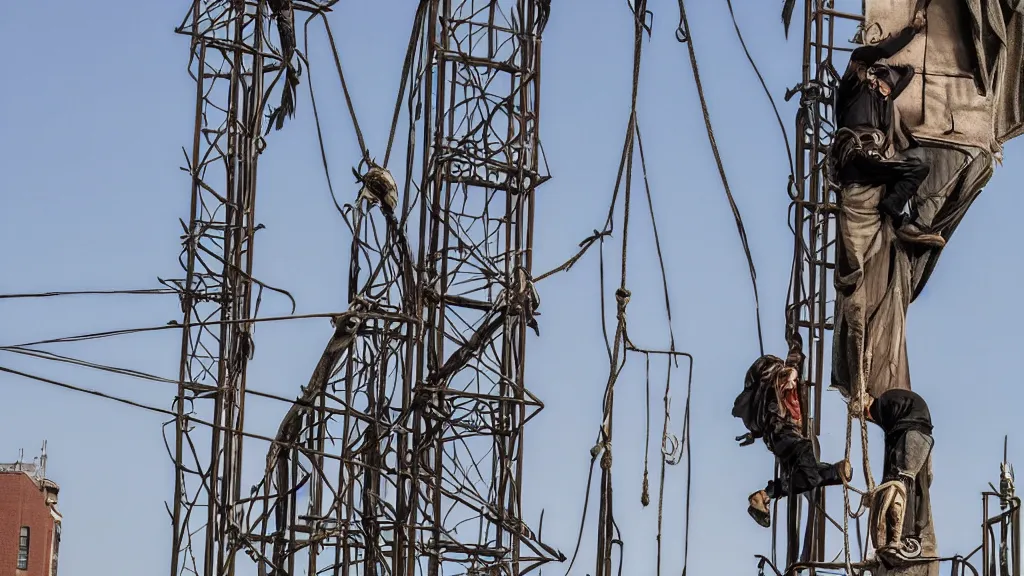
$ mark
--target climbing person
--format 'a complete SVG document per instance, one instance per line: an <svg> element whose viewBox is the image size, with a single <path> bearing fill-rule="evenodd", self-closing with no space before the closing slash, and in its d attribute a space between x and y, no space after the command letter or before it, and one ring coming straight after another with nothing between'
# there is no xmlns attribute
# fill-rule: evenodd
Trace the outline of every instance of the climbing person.
<svg viewBox="0 0 1024 576"><path fill-rule="evenodd" d="M898 555L905 555L907 550L921 552L920 536L929 519L930 456L934 443L932 432L933 428L928 405L921 396L909 390L890 389L875 399L866 394L859 407L855 402L850 406L855 414L880 427L884 433L884 472L883 483L900 482L905 489L902 526L894 531L902 537L895 551Z"/></svg>
<svg viewBox="0 0 1024 576"><path fill-rule="evenodd" d="M746 372L743 390L735 400L732 415L742 420L748 432L736 438L742 447L753 444L756 438L762 438L765 445L778 459L781 471L779 481L769 481L766 487L748 496L748 513L760 526L771 526L770 502L788 495L795 496L819 487L836 485L852 480L852 468L847 460L834 464L821 463L815 455L813 442L802 434L803 417L800 400L799 371L804 359L802 352L802 339L796 331L789 333L790 351L786 360L770 355L760 356Z"/></svg>
<svg viewBox="0 0 1024 576"><path fill-rule="evenodd" d="M852 52L849 64L838 85L836 106L837 130L832 147L833 171L840 186L855 184L886 187L877 209L883 215L889 217L898 238L905 242L941 248L946 242L940 235L925 232L919 223L915 194L931 170L929 165L916 156L919 144L897 119L894 101L909 84L914 75L914 66L880 64L879 60L891 57L904 48L925 25L924 11L918 11L911 24L895 35L873 46L862 46ZM909 201L909 217L903 214Z"/></svg>

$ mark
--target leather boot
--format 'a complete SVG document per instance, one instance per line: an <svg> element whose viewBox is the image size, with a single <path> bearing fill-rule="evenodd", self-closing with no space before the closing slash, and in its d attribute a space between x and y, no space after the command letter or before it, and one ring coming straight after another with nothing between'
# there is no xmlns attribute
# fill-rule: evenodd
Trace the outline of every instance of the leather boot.
<svg viewBox="0 0 1024 576"><path fill-rule="evenodd" d="M840 477L845 483L849 483L852 479L853 473L852 465L849 461L844 459L844 460L836 463L835 467Z"/></svg>
<svg viewBox="0 0 1024 576"><path fill-rule="evenodd" d="M896 235L901 241L912 244L917 244L934 248L940 248L945 246L945 240L938 234L925 233L919 226L912 222L908 222L896 229Z"/></svg>
<svg viewBox="0 0 1024 576"><path fill-rule="evenodd" d="M771 526L771 517L769 507L770 499L764 489L752 494L748 497L748 514L760 525L767 528Z"/></svg>

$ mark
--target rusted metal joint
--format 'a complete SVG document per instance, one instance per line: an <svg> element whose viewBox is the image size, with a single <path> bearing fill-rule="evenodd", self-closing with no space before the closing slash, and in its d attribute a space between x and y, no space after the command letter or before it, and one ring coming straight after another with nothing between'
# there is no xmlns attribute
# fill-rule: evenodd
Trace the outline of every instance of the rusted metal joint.
<svg viewBox="0 0 1024 576"><path fill-rule="evenodd" d="M805 83L801 83L787 90L783 99L788 102L798 93L800 94L800 106L807 106L820 103L829 98L830 88L823 83L817 80L811 80Z"/></svg>

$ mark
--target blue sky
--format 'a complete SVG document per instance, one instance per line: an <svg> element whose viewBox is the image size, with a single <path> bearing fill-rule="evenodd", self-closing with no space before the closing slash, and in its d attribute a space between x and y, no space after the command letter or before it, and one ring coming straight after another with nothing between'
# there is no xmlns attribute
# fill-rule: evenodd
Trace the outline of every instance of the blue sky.
<svg viewBox="0 0 1024 576"><path fill-rule="evenodd" d="M193 85L186 73L188 42L172 33L187 9L186 3L113 0L97 5L59 0L48 3L11 3L0 23L0 39L9 56L0 110L0 292L157 287L156 278L179 277L180 218L187 218L188 178L178 169L192 130ZM769 551L770 535L746 516L746 497L771 474L771 457L761 444L740 450L732 439L742 428L729 412L747 366L759 353L745 260L708 145L685 48L673 37L679 13L675 1L653 0L654 34L644 47L639 113L671 291L677 347L694 355L692 515L690 574L753 572L753 554ZM1024 439L1018 432L1020 323L1024 319L1015 294L1024 270L1014 248L1016 217L1024 207L1016 185L1024 176L1019 142L1005 149L1005 161L957 231L929 284L909 314L908 342L914 388L929 400L937 429L933 497L940 550L965 553L979 544L980 490L997 477L1003 434L1010 434L1011 460L1024 456ZM60 562L62 576L163 573L169 556L171 526L163 503L172 497L173 475L161 438L161 416L22 379L0 374L0 462L35 453L44 439L49 440L49 475L62 486L61 507L65 520ZM544 41L543 142L554 178L538 191L535 269L548 270L573 253L578 242L602 225L628 120L633 26L622 0L556 0ZM593 252L571 271L542 282L541 336L530 339L529 386L547 405L527 431L525 497L529 521L545 512L544 540L569 554L573 548L607 371L598 310L597 252ZM758 268L767 349L782 354L783 311L793 243L786 222L788 164L774 117L735 37L725 3L693 0L687 8L717 138ZM297 117L272 137L260 165L256 275L295 294L300 314L344 309L348 238L323 181L308 93L303 86ZM414 4L411 0L380 0L370 3L341 2L331 17L358 114L371 151L383 150ZM0 342L5 345L86 332L159 325L181 317L176 297L163 296L87 297L0 301ZM657 509L639 506L644 449L643 362L633 357L617 386L615 460L616 518L626 537L627 573L651 573ZM305 381L332 329L324 319L260 326L249 380L257 388L291 397ZM776 98L800 79L800 43L783 37L776 1L734 0L741 28ZM642 347L667 343L660 280L644 204L630 236L630 336ZM176 376L178 333L165 331L51 348L71 355L172 377ZM343 195L357 192L344 175L359 155L339 90L326 70L323 41L311 50L329 152ZM0 364L170 408L174 388L2 354ZM678 465L667 472L663 569L670 574L680 570L685 469ZM844 442L843 403L829 391L821 442L824 459L841 458ZM249 420L255 429L276 425L284 406L253 402ZM594 532L590 521L576 575L592 571ZM678 434L684 398L681 386L674 391L673 426ZM287 314L287 301L269 296L264 314ZM653 379L653 414L660 413L660 366ZM881 437L871 433L878 472ZM787 126L795 114L792 103L782 106ZM266 445L253 444L249 456L259 458ZM829 550L841 542L832 531Z"/></svg>

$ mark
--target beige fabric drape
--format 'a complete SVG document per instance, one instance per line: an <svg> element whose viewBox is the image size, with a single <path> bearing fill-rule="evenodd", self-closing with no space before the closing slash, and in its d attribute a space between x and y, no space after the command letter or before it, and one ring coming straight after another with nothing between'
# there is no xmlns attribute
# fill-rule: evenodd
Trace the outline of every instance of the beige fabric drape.
<svg viewBox="0 0 1024 576"><path fill-rule="evenodd" d="M930 164L931 171L917 195L921 223L948 240L992 174L994 158L1001 153L1001 143L1024 132L1024 0L930 0L927 9L927 28L888 63L914 65L916 76L896 102L901 118L923 147L912 152ZM907 311L910 303L923 291L942 251L908 246L896 240L890 224L880 219L876 208L884 189L853 185L840 192L839 243L837 251L835 320L832 385L846 395L862 386L874 397L891 388L912 388L906 342ZM865 42L876 43L909 25L919 0L866 0ZM937 562L883 573L895 575L932 576L939 574ZM938 549L931 524L921 536L925 555L934 555ZM918 391L927 398L943 383L924 383ZM935 422L940 429L948 423Z"/></svg>

